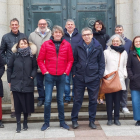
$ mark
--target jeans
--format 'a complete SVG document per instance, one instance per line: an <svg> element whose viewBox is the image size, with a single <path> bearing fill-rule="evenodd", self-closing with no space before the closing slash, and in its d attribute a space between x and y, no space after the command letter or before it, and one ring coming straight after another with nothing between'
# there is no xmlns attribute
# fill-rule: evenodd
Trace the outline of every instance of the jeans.
<svg viewBox="0 0 140 140"><path fill-rule="evenodd" d="M120 101L122 94L123 91L122 90L117 92L111 93L109 93L105 94L106 104L107 114L108 120L112 120L112 115L113 105L114 103L114 120L119 120L119 116L120 106Z"/></svg>
<svg viewBox="0 0 140 140"><path fill-rule="evenodd" d="M44 101L45 100L45 96L44 83L43 84L44 80L44 75L41 73L37 73L36 77L37 83L37 88L39 96L38 99L40 101Z"/></svg>
<svg viewBox="0 0 140 140"><path fill-rule="evenodd" d="M65 91L64 89L65 96L65 100L70 101L71 99L70 95L71 89L70 88L70 84L72 73L70 73L69 76L66 76L65 83ZM74 95L74 78L72 77L73 82L72 95L73 97Z"/></svg>
<svg viewBox="0 0 140 140"><path fill-rule="evenodd" d="M65 77L66 75L64 74L60 76L56 76L48 74L45 74L45 95L44 110L44 119L45 123L49 123L50 121L51 104L52 98L52 93L54 85L54 82L56 82L57 94L57 102L59 117L58 115L61 124L62 121L63 123L65 118L64 115L64 109L63 96L65 84Z"/></svg>
<svg viewBox="0 0 140 140"><path fill-rule="evenodd" d="M88 108L89 114L89 121L93 121L94 123L95 119L97 106L97 101L99 88L100 84L100 80L98 79L91 82L86 83L81 81L80 80L76 78L76 76L73 78L75 79L74 88L74 102L72 111L71 116L72 121L77 121L78 119L78 114L82 105L85 89L85 87L87 87L89 99L89 104Z"/></svg>
<svg viewBox="0 0 140 140"><path fill-rule="evenodd" d="M140 121L140 91L138 90L131 90L132 103L133 109L133 114L134 120L139 121Z"/></svg>

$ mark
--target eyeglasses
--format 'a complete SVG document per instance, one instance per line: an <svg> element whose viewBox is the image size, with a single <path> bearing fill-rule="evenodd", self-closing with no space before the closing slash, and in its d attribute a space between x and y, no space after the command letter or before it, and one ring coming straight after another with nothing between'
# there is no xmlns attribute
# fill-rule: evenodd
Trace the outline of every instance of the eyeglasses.
<svg viewBox="0 0 140 140"><path fill-rule="evenodd" d="M91 34L84 34L82 35L83 37L93 35Z"/></svg>
<svg viewBox="0 0 140 140"><path fill-rule="evenodd" d="M38 25L46 25L46 23L41 23Z"/></svg>

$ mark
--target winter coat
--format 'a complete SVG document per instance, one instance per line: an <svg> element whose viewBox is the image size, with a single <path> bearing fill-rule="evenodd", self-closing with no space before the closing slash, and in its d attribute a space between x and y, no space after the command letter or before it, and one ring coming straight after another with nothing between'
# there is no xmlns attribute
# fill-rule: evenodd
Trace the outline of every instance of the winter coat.
<svg viewBox="0 0 140 140"><path fill-rule="evenodd" d="M128 57L127 68L128 76L130 80L130 89L133 90L139 90L140 92L140 62L137 57L136 55L136 53L137 55L136 50L130 52Z"/></svg>
<svg viewBox="0 0 140 140"><path fill-rule="evenodd" d="M0 54L0 97L3 97L3 86L1 78L5 70L4 63L2 58Z"/></svg>
<svg viewBox="0 0 140 140"><path fill-rule="evenodd" d="M47 29L46 34L44 37L42 37L38 28L36 28L34 32L32 32L29 36L29 41L33 43L37 46L37 52L36 56L38 57L39 52L42 44L46 41L50 39L51 35L51 30L49 29Z"/></svg>
<svg viewBox="0 0 140 140"><path fill-rule="evenodd" d="M124 39L125 43L124 47L127 53L128 54L129 54L132 43L133 42L125 37Z"/></svg>
<svg viewBox="0 0 140 140"><path fill-rule="evenodd" d="M73 55L74 53L75 48L82 39L82 38L81 34L78 33L78 29L76 28L75 27L73 34L72 32L72 37L70 37L69 32L68 34L66 27L64 30L64 34L65 33L63 38L70 43L73 51Z"/></svg>
<svg viewBox="0 0 140 140"><path fill-rule="evenodd" d="M115 51L115 50L110 48L109 46L107 49L107 50L104 51L105 61L105 69L104 76L108 75L109 74L114 71L118 71L116 70L118 69L119 77L121 83L122 89L122 90L126 90L125 79L126 77L127 79L127 72L126 68L127 60L128 55L127 57L127 52L124 50L121 54L120 64L119 69L118 68L119 59L120 55L120 53Z"/></svg>
<svg viewBox="0 0 140 140"><path fill-rule="evenodd" d="M32 32L29 36L29 41L33 43L37 46L37 52L36 56L37 58L42 44L46 41L50 39L51 35L51 30L49 29L47 29L46 34L44 37L42 37L38 28L36 28L34 32ZM41 72L40 68L38 66L38 68L37 72Z"/></svg>
<svg viewBox="0 0 140 140"><path fill-rule="evenodd" d="M102 45L104 51L106 48L106 44L109 39L110 38L108 34L106 34L106 30L104 27L104 29L98 32L96 32L96 29L93 29L93 37L97 40L98 40L101 45Z"/></svg>
<svg viewBox="0 0 140 140"><path fill-rule="evenodd" d="M60 45L58 54L57 54L55 45L52 40L47 41L42 44L37 60L39 66L43 75L44 74L47 72L48 72L52 75L61 75L65 73L68 75L70 74L68 73L70 73L73 62L73 55L71 46L69 42L68 42L64 39L63 39L61 44Z"/></svg>
<svg viewBox="0 0 140 140"><path fill-rule="evenodd" d="M93 44L94 44L89 53L87 58L87 53L85 48L83 44L84 42L82 39L81 41L75 49L74 56L74 62L72 71L73 75L75 75L79 80L84 82L87 83L93 81L97 79L98 80L102 78L105 68L104 54L103 53L102 47L97 40L93 38Z"/></svg>
<svg viewBox="0 0 140 140"><path fill-rule="evenodd" d="M4 63L4 64L8 64L9 61L11 56L12 56L13 52L12 53L11 49L17 42L18 44L18 41L22 38L26 38L26 35L22 33L20 33L20 31L16 34L15 35L12 31L9 33L5 34L2 38L0 50L0 53L3 59Z"/></svg>
<svg viewBox="0 0 140 140"><path fill-rule="evenodd" d="M16 44L14 45L12 49L13 55L12 55L8 65L7 73L7 77L8 83L11 83L11 91L24 92L33 92L34 90L34 79L36 75L37 71L37 66L36 55L35 55L37 51L37 47L32 43L30 43L31 53L32 51L33 57L30 57L30 55L28 55L24 57L18 52L17 51ZM33 78L33 79L31 78L32 76Z"/></svg>

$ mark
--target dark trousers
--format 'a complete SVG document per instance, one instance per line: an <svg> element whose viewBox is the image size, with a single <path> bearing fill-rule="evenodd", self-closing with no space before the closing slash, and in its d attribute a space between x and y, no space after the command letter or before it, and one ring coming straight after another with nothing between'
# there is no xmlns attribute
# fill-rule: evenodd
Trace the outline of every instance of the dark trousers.
<svg viewBox="0 0 140 140"><path fill-rule="evenodd" d="M106 107L107 111L108 120L112 120L112 115L113 105L114 103L114 120L119 120L119 116L120 106L120 101L122 94L123 91L122 90L117 92L105 94L106 103Z"/></svg>
<svg viewBox="0 0 140 140"><path fill-rule="evenodd" d="M44 75L41 73L37 73L36 77L37 81L37 88L39 96L38 99L40 101L44 101L45 99L45 95L44 82L43 84L44 80Z"/></svg>
<svg viewBox="0 0 140 140"><path fill-rule="evenodd" d="M129 80L127 77L125 80L126 90L123 90L121 98L121 100L120 104L122 108L127 107L127 101L128 93L127 89Z"/></svg>
<svg viewBox="0 0 140 140"><path fill-rule="evenodd" d="M99 80L95 80L91 82L86 83L79 80L75 77L74 80L75 80L74 85L74 102L72 111L71 116L72 121L77 121L78 119L78 114L82 105L84 95L85 87L87 87L89 99L89 104L88 108L89 114L89 121L95 121L96 112L97 104L98 91L99 91L100 80L98 79Z"/></svg>

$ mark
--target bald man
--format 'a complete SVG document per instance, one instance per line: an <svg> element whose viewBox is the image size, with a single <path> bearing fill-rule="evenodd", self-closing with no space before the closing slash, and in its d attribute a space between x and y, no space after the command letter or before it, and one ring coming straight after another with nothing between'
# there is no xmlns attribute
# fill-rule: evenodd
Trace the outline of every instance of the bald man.
<svg viewBox="0 0 140 140"><path fill-rule="evenodd" d="M49 28L48 30L48 25L46 20L44 19L40 19L38 22L38 27L35 29L36 30L29 35L29 41L34 43L37 47L37 52L36 56L38 57L39 52L42 44L46 41L50 39L51 34L51 30ZM38 70L36 78L37 80L37 85L38 95L39 93L38 101L37 105L38 107L43 105L44 103L45 97L45 93L43 81L44 81L44 76L41 72L38 66Z"/></svg>

